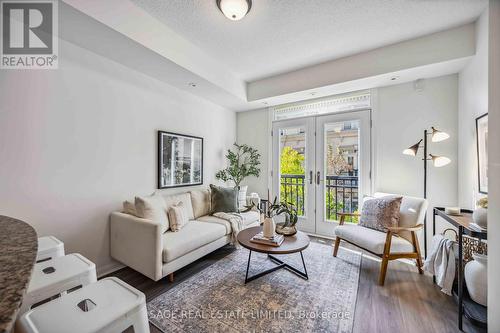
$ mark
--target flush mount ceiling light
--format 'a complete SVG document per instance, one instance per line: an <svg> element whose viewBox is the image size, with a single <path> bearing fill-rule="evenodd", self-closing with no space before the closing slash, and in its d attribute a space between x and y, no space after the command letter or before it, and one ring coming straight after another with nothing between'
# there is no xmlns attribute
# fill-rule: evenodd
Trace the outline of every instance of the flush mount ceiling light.
<svg viewBox="0 0 500 333"><path fill-rule="evenodd" d="M231 20L236 21L240 20L245 17L250 10L252 5L252 0L216 0L216 4L221 11L227 18Z"/></svg>

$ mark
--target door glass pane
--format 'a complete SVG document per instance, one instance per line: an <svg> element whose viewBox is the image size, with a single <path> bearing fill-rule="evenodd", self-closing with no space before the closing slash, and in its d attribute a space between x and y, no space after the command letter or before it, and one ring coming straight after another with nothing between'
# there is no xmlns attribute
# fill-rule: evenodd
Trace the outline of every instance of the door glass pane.
<svg viewBox="0 0 500 333"><path fill-rule="evenodd" d="M338 212L345 212L352 213L358 211L358 195L359 153L359 121L343 121L345 122L329 123L325 124L324 132L325 162L324 171L325 169L324 190L325 196L324 200L325 218L328 221L335 221L339 219ZM357 218L347 217L346 222L357 222Z"/></svg>
<svg viewBox="0 0 500 333"><path fill-rule="evenodd" d="M306 165L305 161L306 137L306 132L304 127L295 127L293 128L280 129L279 133L280 138L280 201L284 201L292 204L297 207L299 216L306 216L305 207L306 197L305 184L305 171Z"/></svg>

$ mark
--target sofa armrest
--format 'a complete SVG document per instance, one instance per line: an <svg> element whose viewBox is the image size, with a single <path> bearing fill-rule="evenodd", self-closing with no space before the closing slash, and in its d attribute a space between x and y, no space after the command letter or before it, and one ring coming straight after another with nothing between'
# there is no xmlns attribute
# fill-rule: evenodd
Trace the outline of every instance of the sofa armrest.
<svg viewBox="0 0 500 333"><path fill-rule="evenodd" d="M155 223L150 220L139 218L131 215L118 212L112 212L110 219L110 253L112 257L146 276L156 281L162 278L162 251L163 247L162 240L161 225Z"/></svg>

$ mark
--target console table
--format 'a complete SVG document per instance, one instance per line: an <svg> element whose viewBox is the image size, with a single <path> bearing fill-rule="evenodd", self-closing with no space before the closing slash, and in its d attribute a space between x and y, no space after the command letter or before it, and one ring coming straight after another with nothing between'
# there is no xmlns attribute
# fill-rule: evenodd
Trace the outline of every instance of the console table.
<svg viewBox="0 0 500 333"><path fill-rule="evenodd" d="M450 215L446 214L443 207L435 207L433 210L433 236L436 232L436 215L442 218L447 222L451 224L458 229L458 244L459 250L458 267L458 289L457 293L458 303L458 325L460 330L462 330L463 320L464 315L469 319L471 323L477 326L483 327L487 327L487 308L475 302L469 297L468 292L464 294L464 274L463 251L463 235L467 235L482 240L487 240L487 231L478 231L469 227L472 222L472 210L461 209L461 215Z"/></svg>

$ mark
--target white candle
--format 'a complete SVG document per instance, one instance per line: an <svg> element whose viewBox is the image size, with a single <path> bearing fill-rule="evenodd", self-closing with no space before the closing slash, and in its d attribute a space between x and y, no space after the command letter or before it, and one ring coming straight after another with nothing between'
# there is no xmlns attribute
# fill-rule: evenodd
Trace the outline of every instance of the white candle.
<svg viewBox="0 0 500 333"><path fill-rule="evenodd" d="M460 213L460 207L445 207L445 213L449 215L459 215Z"/></svg>

